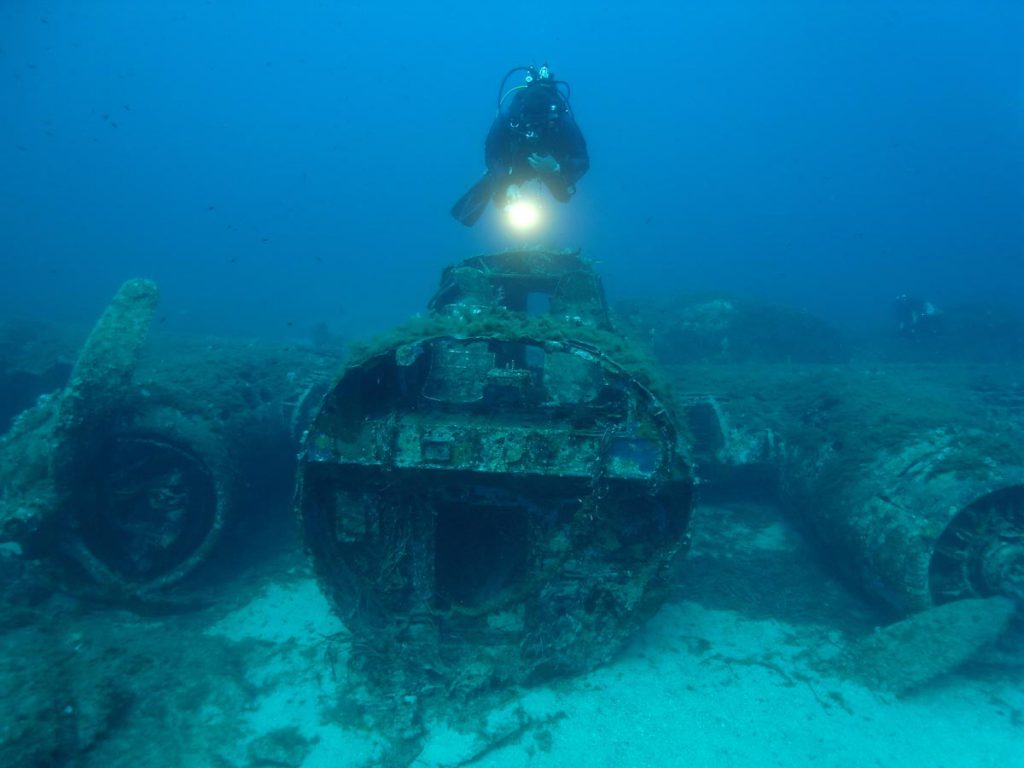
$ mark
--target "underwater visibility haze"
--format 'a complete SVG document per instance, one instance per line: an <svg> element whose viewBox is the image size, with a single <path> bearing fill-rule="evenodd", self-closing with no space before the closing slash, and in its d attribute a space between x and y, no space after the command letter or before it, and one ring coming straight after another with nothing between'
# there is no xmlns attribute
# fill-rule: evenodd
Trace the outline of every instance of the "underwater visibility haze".
<svg viewBox="0 0 1024 768"><path fill-rule="evenodd" d="M0 764L16 766L328 766L1015 765L1024 763L1024 4L1017 2L679 2L509 4L449 3L5 0L0 9Z"/></svg>
<svg viewBox="0 0 1024 768"><path fill-rule="evenodd" d="M602 266L612 296L668 292L668 286L779 298L847 320L878 312L900 292L924 293L944 303L983 299L1020 300L1024 91L1020 45L1024 11L1014 3L745 3L614 6L555 3L500 12L476 3L445 3L444 10L359 3L159 3L12 1L0 8L3 70L3 305L17 312L89 317L124 277L144 274L161 282L169 318L191 328L274 331L325 321L352 335L364 316L377 330L418 310L437 272L449 259L514 242L493 220L467 234L444 216L451 203L483 169L483 144L500 78L511 66L547 64L573 87L573 107L592 154L592 168L570 208L555 210L541 241L582 248ZM389 300L366 287L381 280L380 259L386 259Z"/></svg>

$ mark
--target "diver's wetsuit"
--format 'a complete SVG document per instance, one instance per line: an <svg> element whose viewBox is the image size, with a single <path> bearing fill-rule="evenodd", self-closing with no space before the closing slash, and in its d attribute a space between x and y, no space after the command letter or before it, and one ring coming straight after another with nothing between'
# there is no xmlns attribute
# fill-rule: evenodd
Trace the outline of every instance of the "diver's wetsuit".
<svg viewBox="0 0 1024 768"><path fill-rule="evenodd" d="M543 180L556 200L567 203L575 191L575 184L589 169L589 160L585 140L571 113L567 110L557 113L554 119L535 118L531 120L530 105L523 103L530 94L518 94L510 108L507 115L499 115L492 125L485 143L485 157L489 173L497 180L504 180L495 184L494 199L499 205L505 202L504 195L510 184L520 185L537 177ZM548 174L540 173L529 164L528 159L532 154L553 156L560 166L559 172ZM545 88L550 90L550 86L536 85L533 89Z"/></svg>
<svg viewBox="0 0 1024 768"><path fill-rule="evenodd" d="M589 169L589 159L584 138L566 101L552 84L534 83L515 93L507 108L500 113L492 124L485 142L485 160L489 171L452 207L452 215L465 225L471 226L476 222L491 198L499 206L505 205L508 186L522 184L534 179L542 179L557 201L568 202L575 191L575 184ZM543 174L529 164L529 156L534 155L551 155L560 165L558 172Z"/></svg>

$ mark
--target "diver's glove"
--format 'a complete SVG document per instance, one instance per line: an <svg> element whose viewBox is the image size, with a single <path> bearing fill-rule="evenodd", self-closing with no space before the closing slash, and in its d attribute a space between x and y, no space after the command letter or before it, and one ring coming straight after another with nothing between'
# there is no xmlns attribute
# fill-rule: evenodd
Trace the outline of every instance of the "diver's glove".
<svg viewBox="0 0 1024 768"><path fill-rule="evenodd" d="M528 157L528 161L532 168L536 170L540 174L544 175L557 173L561 170L560 165L554 157L550 155L541 155L534 153Z"/></svg>
<svg viewBox="0 0 1024 768"><path fill-rule="evenodd" d="M506 203L512 203L518 200L520 196L519 186L515 184L510 184L507 188L505 193Z"/></svg>

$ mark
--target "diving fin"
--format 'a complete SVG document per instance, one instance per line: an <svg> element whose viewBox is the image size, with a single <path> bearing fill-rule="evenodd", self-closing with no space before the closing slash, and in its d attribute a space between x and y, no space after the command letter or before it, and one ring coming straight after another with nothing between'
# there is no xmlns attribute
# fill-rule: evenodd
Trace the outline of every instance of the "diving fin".
<svg viewBox="0 0 1024 768"><path fill-rule="evenodd" d="M488 171L452 206L451 215L466 226L473 226L483 213L491 199L493 191L493 183L492 176Z"/></svg>

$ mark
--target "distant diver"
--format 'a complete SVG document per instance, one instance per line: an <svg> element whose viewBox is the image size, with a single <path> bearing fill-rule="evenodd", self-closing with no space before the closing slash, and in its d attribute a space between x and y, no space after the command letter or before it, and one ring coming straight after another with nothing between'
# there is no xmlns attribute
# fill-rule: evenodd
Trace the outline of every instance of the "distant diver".
<svg viewBox="0 0 1024 768"><path fill-rule="evenodd" d="M545 64L538 69L533 67L515 67L506 74L499 88L497 115L486 138L485 149L486 173L453 206L451 214L467 227L476 223L491 199L500 209L518 199L520 186L534 179L542 179L556 200L567 203L575 192L575 184L590 168L585 139L575 121L569 102L570 90L568 83L556 79ZM526 71L524 83L505 91L506 84L513 73Z"/></svg>
<svg viewBox="0 0 1024 768"><path fill-rule="evenodd" d="M896 297L894 307L898 333L902 336L910 337L936 333L939 329L941 312L933 303L922 298L904 293Z"/></svg>

